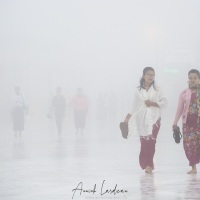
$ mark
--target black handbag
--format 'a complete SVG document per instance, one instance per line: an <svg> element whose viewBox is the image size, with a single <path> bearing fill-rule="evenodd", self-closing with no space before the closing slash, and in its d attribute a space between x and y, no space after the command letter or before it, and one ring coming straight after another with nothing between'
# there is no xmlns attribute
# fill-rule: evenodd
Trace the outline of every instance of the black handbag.
<svg viewBox="0 0 200 200"><path fill-rule="evenodd" d="M120 126L120 128L122 135L123 138L127 139L128 135L128 124L129 123L121 122L119 126Z"/></svg>
<svg viewBox="0 0 200 200"><path fill-rule="evenodd" d="M178 126L178 128L173 130L173 138L174 138L176 143L180 143L182 136L181 131L180 133L180 129Z"/></svg>

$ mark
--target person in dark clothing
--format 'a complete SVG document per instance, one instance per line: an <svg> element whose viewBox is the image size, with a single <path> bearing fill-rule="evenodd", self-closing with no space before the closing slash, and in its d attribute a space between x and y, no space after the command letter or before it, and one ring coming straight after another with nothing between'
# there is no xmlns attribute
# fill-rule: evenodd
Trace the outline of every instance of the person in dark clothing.
<svg viewBox="0 0 200 200"><path fill-rule="evenodd" d="M65 111L66 103L65 97L62 95L62 91L61 87L57 87L56 90L56 94L53 98L52 106L50 112L51 113L54 109L54 113L56 125L58 132L59 135L61 135L62 131L62 122L65 115ZM50 114L47 116L51 116Z"/></svg>

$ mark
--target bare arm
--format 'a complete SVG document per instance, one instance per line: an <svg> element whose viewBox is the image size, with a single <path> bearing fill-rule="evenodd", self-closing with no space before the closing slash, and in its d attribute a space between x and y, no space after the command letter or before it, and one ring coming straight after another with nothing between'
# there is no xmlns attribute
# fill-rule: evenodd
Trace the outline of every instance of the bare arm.
<svg viewBox="0 0 200 200"><path fill-rule="evenodd" d="M128 122L132 115L128 113L124 121L124 123L128 123Z"/></svg>

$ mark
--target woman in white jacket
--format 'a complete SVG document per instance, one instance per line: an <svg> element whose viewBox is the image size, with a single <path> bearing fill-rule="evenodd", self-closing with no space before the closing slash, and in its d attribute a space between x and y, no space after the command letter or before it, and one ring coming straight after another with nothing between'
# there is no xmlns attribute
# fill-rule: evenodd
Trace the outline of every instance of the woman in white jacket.
<svg viewBox="0 0 200 200"><path fill-rule="evenodd" d="M133 105L131 111L127 115L124 122L129 124L129 129L136 129L140 136L141 148L139 159L141 168L145 170L146 173L152 173L154 166L153 159L155 152L155 147L157 135L159 131L160 127L161 115L161 109L166 106L167 102L166 98L164 96L162 91L159 87L155 86L154 77L155 79L155 70L151 67L147 67L143 69L143 73L142 77L140 81L140 86L136 89L133 101Z"/></svg>

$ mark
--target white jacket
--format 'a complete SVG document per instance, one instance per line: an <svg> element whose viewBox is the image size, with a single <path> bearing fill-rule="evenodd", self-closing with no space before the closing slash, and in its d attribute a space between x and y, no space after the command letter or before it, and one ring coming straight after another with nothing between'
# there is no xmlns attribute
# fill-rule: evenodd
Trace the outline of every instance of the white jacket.
<svg viewBox="0 0 200 200"><path fill-rule="evenodd" d="M167 102L167 101L162 91L159 87L155 87L157 88L155 90L152 84L148 91L142 88L137 88L137 89L134 95L132 107L129 113L132 115L129 121L129 126L130 134L132 131L136 131L142 136L147 136L152 134L153 124L155 124L157 120L161 117L161 110L166 106ZM159 107L155 107L151 106L152 107L147 107L145 103L145 100L149 100L157 103Z"/></svg>

